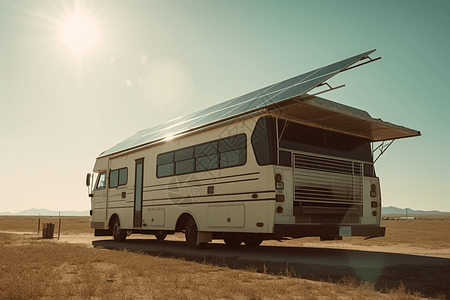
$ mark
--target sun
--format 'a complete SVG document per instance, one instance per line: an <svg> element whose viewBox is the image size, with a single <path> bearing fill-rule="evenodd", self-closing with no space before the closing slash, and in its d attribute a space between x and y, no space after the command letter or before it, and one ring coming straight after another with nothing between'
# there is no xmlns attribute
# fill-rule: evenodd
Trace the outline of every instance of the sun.
<svg viewBox="0 0 450 300"><path fill-rule="evenodd" d="M61 37L65 45L72 51L76 53L81 53L86 51L93 47L97 41L98 37L98 30L96 24L90 18L85 15L81 13L76 13L68 18L62 23L61 28Z"/></svg>

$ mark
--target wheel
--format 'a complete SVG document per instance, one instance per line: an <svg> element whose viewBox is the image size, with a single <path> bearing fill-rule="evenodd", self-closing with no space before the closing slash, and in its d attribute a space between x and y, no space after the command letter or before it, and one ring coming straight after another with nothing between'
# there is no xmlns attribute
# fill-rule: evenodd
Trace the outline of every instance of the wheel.
<svg viewBox="0 0 450 300"><path fill-rule="evenodd" d="M228 236L222 239L224 240L224 241L227 246L231 247L235 247L239 246L242 242L242 241L233 236Z"/></svg>
<svg viewBox="0 0 450 300"><path fill-rule="evenodd" d="M155 235L156 239L161 241L165 239L167 237L167 233L166 233L163 231L158 231Z"/></svg>
<svg viewBox="0 0 450 300"><path fill-rule="evenodd" d="M197 226L195 221L192 217L190 218L189 218L186 224L185 231L185 239L189 246L193 247L197 246L197 232L198 234Z"/></svg>
<svg viewBox="0 0 450 300"><path fill-rule="evenodd" d="M124 242L127 236L127 231L120 228L120 221L118 217L117 217L114 219L112 231L115 243L116 242Z"/></svg>
<svg viewBox="0 0 450 300"><path fill-rule="evenodd" d="M195 221L192 217L187 221L185 229L185 235L186 241L190 247L194 248L195 249L202 249L206 247L207 243L204 242L197 245L197 235L198 231L197 226Z"/></svg>
<svg viewBox="0 0 450 300"><path fill-rule="evenodd" d="M262 242L262 240L260 239L250 239L248 240L244 240L245 245L249 247L255 247L259 246Z"/></svg>

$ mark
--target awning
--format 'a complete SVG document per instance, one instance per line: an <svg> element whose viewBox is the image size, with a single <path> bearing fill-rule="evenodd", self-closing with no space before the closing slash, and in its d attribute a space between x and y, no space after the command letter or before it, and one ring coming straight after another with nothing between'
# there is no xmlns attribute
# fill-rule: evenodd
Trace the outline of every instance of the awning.
<svg viewBox="0 0 450 300"><path fill-rule="evenodd" d="M311 99L305 100L293 100L280 107L274 107L269 110L272 115L276 117L311 126L328 130L365 138L373 142L383 141L410 137L419 136L421 135L419 131L390 123L382 120L373 118L365 111L344 105L319 97L312 97Z"/></svg>

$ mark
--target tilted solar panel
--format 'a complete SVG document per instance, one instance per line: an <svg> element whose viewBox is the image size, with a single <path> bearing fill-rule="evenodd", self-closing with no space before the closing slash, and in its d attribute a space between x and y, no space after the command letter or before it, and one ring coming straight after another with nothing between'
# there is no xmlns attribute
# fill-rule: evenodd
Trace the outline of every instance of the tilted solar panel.
<svg viewBox="0 0 450 300"><path fill-rule="evenodd" d="M211 123L224 120L265 108L271 105L280 104L285 101L305 94L330 78L374 52L376 50L372 50L294 77L271 85L249 93L178 118L172 120L157 126L146 129L138 132L129 138L102 153L99 157L102 157L163 139L169 136L178 134L206 126Z"/></svg>

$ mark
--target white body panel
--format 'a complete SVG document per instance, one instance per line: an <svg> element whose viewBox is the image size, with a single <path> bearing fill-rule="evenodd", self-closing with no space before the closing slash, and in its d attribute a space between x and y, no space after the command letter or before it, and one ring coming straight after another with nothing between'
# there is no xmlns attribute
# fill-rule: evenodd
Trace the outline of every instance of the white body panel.
<svg viewBox="0 0 450 300"><path fill-rule="evenodd" d="M228 124L175 138L167 141L119 154L98 158L94 169L96 173L106 172L107 178L106 183L110 181L110 171L126 168L128 173L127 183L116 187L93 191L91 227L98 229L109 229L113 215L119 217L121 229L140 232L161 230L171 232L176 231L178 221L183 214L188 214L195 219L200 234L217 232L222 233L251 233L274 234L276 225L314 225L311 216L297 216L296 208L300 203L296 197L296 186L303 180L301 176L311 177L322 176L322 182L312 184L331 185L339 185L339 180L354 182L356 177L328 173L297 169L293 166L267 165L261 166L257 163L251 141L252 134L256 123L262 115L256 115ZM245 133L247 141L247 152L245 165L194 173L157 178L157 158L159 154L195 146L206 142L237 135ZM362 214L354 225L368 225L379 226L380 213L380 202L379 183L377 177L364 177L360 174L360 186L355 188L354 183L350 186L353 191L358 191L359 195L355 203L362 207ZM143 158L142 220L139 226L135 226L135 162ZM308 152L308 156L339 161L348 161L362 168L362 162L340 159L328 158ZM285 188L276 190L274 176L277 173L281 174ZM371 184L376 184L378 193L375 200L370 194ZM305 154L292 150L293 165L297 157ZM284 201L276 202L276 194L284 194ZM379 207L371 208L371 201L377 201ZM211 235L200 236L207 240ZM377 215L372 214L377 210Z"/></svg>

